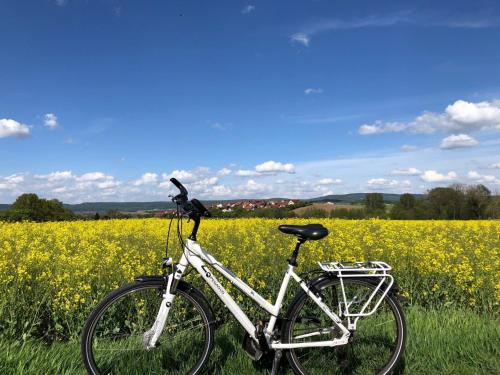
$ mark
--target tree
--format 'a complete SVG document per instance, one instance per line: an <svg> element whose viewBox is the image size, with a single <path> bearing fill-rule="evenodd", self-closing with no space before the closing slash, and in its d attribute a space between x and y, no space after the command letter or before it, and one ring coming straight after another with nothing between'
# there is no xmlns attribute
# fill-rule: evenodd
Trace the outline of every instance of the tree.
<svg viewBox="0 0 500 375"><path fill-rule="evenodd" d="M479 185L475 185L467 187L465 194L465 202L466 210L468 218L475 219L480 219L485 217L487 209L490 203L491 199L491 193L489 189L480 183Z"/></svg>
<svg viewBox="0 0 500 375"><path fill-rule="evenodd" d="M416 204L416 199L412 194L406 193L401 195L399 200L392 208L390 213L390 217L394 219L416 219L417 217L415 208Z"/></svg>
<svg viewBox="0 0 500 375"><path fill-rule="evenodd" d="M496 219L500 219L500 196L495 196L490 199L490 202L486 210L486 216L487 218Z"/></svg>
<svg viewBox="0 0 500 375"><path fill-rule="evenodd" d="M381 213L385 212L385 206L382 194L378 193L367 193L365 196L364 200L364 204L368 213Z"/></svg>
<svg viewBox="0 0 500 375"><path fill-rule="evenodd" d="M440 219L458 219L462 218L465 199L464 194L460 189L449 187L438 187L430 190L427 195L427 201L429 204L431 218Z"/></svg>
<svg viewBox="0 0 500 375"><path fill-rule="evenodd" d="M25 220L41 222L44 221L53 221L68 220L76 218L76 215L71 211L65 208L61 202L55 199L51 200L41 199L35 194L31 193L26 193L17 198L5 215L8 220L13 221L18 221Z"/></svg>
<svg viewBox="0 0 500 375"><path fill-rule="evenodd" d="M399 202L402 207L407 210L412 209L416 206L415 205L416 201L414 196L413 195L408 193L405 193L400 196Z"/></svg>

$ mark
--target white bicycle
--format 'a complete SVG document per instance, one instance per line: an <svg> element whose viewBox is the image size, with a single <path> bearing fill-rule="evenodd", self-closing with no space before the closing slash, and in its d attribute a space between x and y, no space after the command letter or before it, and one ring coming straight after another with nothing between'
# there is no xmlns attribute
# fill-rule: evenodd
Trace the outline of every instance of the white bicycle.
<svg viewBox="0 0 500 375"><path fill-rule="evenodd" d="M190 266L197 271L246 331L243 347L253 360L260 360L264 353L273 355L272 375L278 373L282 354L285 353L292 370L297 374L389 374L395 369L404 351L406 335L405 321L389 265L380 261L344 263L340 262L319 263L318 270L299 275L294 272L300 247L305 241L322 239L329 233L321 224L297 225L280 225L279 231L297 236L297 242L290 259L275 303L271 304L219 262L197 243L196 238L202 216L210 216L209 211L196 199L188 200L186 188L174 178L170 180L181 192L171 200L178 204L178 235L184 252L175 266L170 258L163 258L163 267L171 272L162 276L142 276L106 296L89 316L82 334L82 355L88 374L198 374L202 372L213 349L216 326L215 315L205 296L191 284L182 280ZM271 315L267 321L252 322L213 274L214 269ZM291 278L301 287L285 314L281 313L282 304ZM181 236L182 217L186 216L195 222L192 233L184 243Z"/></svg>

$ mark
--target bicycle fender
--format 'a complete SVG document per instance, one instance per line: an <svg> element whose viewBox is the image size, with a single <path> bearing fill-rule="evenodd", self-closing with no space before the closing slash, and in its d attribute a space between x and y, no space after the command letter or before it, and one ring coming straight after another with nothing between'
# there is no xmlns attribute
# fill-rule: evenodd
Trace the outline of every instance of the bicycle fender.
<svg viewBox="0 0 500 375"><path fill-rule="evenodd" d="M135 277L135 281L143 283L145 282L156 281L162 281L166 282L167 281L167 277L166 276L156 275L143 275Z"/></svg>

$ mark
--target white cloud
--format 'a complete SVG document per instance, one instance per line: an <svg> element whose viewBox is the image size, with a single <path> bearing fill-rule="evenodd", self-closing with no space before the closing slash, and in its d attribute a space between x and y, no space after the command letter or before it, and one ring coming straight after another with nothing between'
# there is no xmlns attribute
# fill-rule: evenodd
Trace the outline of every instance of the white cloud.
<svg viewBox="0 0 500 375"><path fill-rule="evenodd" d="M3 178L4 182L5 182L9 185L16 185L23 182L25 179L24 175L18 174L13 174Z"/></svg>
<svg viewBox="0 0 500 375"><path fill-rule="evenodd" d="M244 7L241 11L242 14L248 14L254 11L255 11L255 6L253 5L248 5Z"/></svg>
<svg viewBox="0 0 500 375"><path fill-rule="evenodd" d="M221 169L217 172L218 176L222 177L230 175L232 171L231 170L231 169L225 167Z"/></svg>
<svg viewBox="0 0 500 375"><path fill-rule="evenodd" d="M58 126L58 119L56 115L52 113L46 113L44 117L44 126L47 127L52 130L57 128Z"/></svg>
<svg viewBox="0 0 500 375"><path fill-rule="evenodd" d="M243 177L249 177L258 176L261 174L253 170L239 170L235 173L237 177L238 176Z"/></svg>
<svg viewBox="0 0 500 375"><path fill-rule="evenodd" d="M390 132L400 132L406 130L406 125L402 123L396 122L390 122L384 123L380 121L377 121L373 124L364 124L360 126L359 130L359 134L364 135L369 135L385 133Z"/></svg>
<svg viewBox="0 0 500 375"><path fill-rule="evenodd" d="M392 171L391 174L394 175L406 175L411 176L420 175L422 172L416 168L412 167L405 169L397 169Z"/></svg>
<svg viewBox="0 0 500 375"><path fill-rule="evenodd" d="M500 101L473 103L459 100L446 108L446 113L453 122L457 130L480 130L493 128L500 129Z"/></svg>
<svg viewBox="0 0 500 375"><path fill-rule="evenodd" d="M448 172L446 175L440 173L434 170L426 170L420 177L423 181L428 182L447 182L455 180L458 178L457 174L453 171Z"/></svg>
<svg viewBox="0 0 500 375"><path fill-rule="evenodd" d="M485 28L499 25L496 20L480 19L465 19L449 18L439 17L441 18L427 16L420 13L405 11L382 15L371 15L363 18L349 19L331 19L323 18L307 24L301 28L301 33L296 33L306 36L309 41L311 37L317 34L330 31L358 29L363 28L372 28L389 27L401 24L410 24L415 26L428 27L468 28Z"/></svg>
<svg viewBox="0 0 500 375"><path fill-rule="evenodd" d="M405 152L411 152L417 150L417 147L413 145L411 145L405 144L401 146L401 150Z"/></svg>
<svg viewBox="0 0 500 375"><path fill-rule="evenodd" d="M147 185L154 184L158 181L158 176L156 173L146 172L148 173L144 173L138 180L137 179L134 183L135 186Z"/></svg>
<svg viewBox="0 0 500 375"><path fill-rule="evenodd" d="M323 93L323 89L319 88L308 88L304 90L304 93L307 95L317 94L321 94Z"/></svg>
<svg viewBox="0 0 500 375"><path fill-rule="evenodd" d="M492 175L482 175L476 171L469 171L467 175L468 178L478 183L500 184L500 179L497 179L496 176Z"/></svg>
<svg viewBox="0 0 500 375"><path fill-rule="evenodd" d="M242 169L236 171L235 175L241 177L249 177L266 176L273 175L279 173L295 174L295 169L294 165L290 163L285 163L277 162L270 160L255 166L254 170Z"/></svg>
<svg viewBox="0 0 500 375"><path fill-rule="evenodd" d="M343 180L339 179L325 178L320 180L317 183L320 185L326 185L341 184Z"/></svg>
<svg viewBox="0 0 500 375"><path fill-rule="evenodd" d="M500 163L494 163L496 164L492 164L490 168L496 169L500 169Z"/></svg>
<svg viewBox="0 0 500 375"><path fill-rule="evenodd" d="M255 181L251 179L249 180L248 180L246 185L245 188L247 189L247 193L250 192L254 193L255 192L263 192L266 188L267 186L264 184L258 183Z"/></svg>
<svg viewBox="0 0 500 375"><path fill-rule="evenodd" d="M464 134L459 134L457 135L451 135L443 139L440 145L440 149L450 149L470 147L476 146L480 143L472 137L468 135Z"/></svg>
<svg viewBox="0 0 500 375"><path fill-rule="evenodd" d="M476 171L469 171L468 174L468 178L473 179L477 179L481 178L481 175Z"/></svg>
<svg viewBox="0 0 500 375"><path fill-rule="evenodd" d="M48 174L44 175L34 175L35 178L40 179L45 179L50 182L62 181L69 180L75 178L71 171L55 171L57 172L52 172Z"/></svg>
<svg viewBox="0 0 500 375"><path fill-rule="evenodd" d="M367 184L369 188L374 189L378 189L401 188L407 188L411 187L411 185L410 181L406 180L402 181L395 180L393 179L391 180L383 178L374 178L369 180L368 180Z"/></svg>
<svg viewBox="0 0 500 375"><path fill-rule="evenodd" d="M205 178L195 182L195 184L202 185L213 185L217 184L218 180L218 178L214 176L213 177Z"/></svg>
<svg viewBox="0 0 500 375"><path fill-rule="evenodd" d="M411 133L428 134L438 131L447 132L461 132L468 133L473 131L490 130L500 130L500 100L494 100L488 103L487 101L476 103L469 102L462 100L458 100L447 106L443 113L425 112L410 122L389 122L377 121L372 124L362 124L358 130L361 135L369 135L393 132L399 132L406 131Z"/></svg>
<svg viewBox="0 0 500 375"><path fill-rule="evenodd" d="M194 173L184 170L174 170L168 175L163 175L163 179L167 180L171 178L175 178L177 179L182 183L186 183L195 181L197 178Z"/></svg>
<svg viewBox="0 0 500 375"><path fill-rule="evenodd" d="M68 192L68 188L64 186L63 187L59 187L52 190L53 193L64 193Z"/></svg>
<svg viewBox="0 0 500 375"><path fill-rule="evenodd" d="M108 189L116 187L120 185L120 182L114 180L114 179L110 179L108 180L96 183L96 186L100 189Z"/></svg>
<svg viewBox="0 0 500 375"><path fill-rule="evenodd" d="M0 119L0 138L13 137L22 138L26 137L30 135L30 127L27 125L18 122L12 119Z"/></svg>
<svg viewBox="0 0 500 375"><path fill-rule="evenodd" d="M76 178L77 181L84 182L90 182L106 180L112 179L114 177L104 174L106 173L100 172L90 172L82 175Z"/></svg>
<svg viewBox="0 0 500 375"><path fill-rule="evenodd" d="M271 160L258 165L255 168L256 171L260 173L277 173L281 172L288 173L292 174L295 173L295 168L293 164L289 163L284 164L280 162L276 162Z"/></svg>
<svg viewBox="0 0 500 375"><path fill-rule="evenodd" d="M301 44L307 47L308 45L309 47L310 37L304 33L298 32L300 33L296 33L290 36L290 40L292 44Z"/></svg>
<svg viewBox="0 0 500 375"><path fill-rule="evenodd" d="M232 189L224 185L215 185L217 186L213 186L210 191L211 195L215 197L229 197L232 193Z"/></svg>

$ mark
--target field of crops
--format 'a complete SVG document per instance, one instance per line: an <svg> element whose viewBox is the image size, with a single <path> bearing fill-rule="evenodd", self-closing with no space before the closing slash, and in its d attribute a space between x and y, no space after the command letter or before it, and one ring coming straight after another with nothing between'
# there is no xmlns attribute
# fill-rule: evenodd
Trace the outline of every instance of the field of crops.
<svg viewBox="0 0 500 375"><path fill-rule="evenodd" d="M0 330L2 336L18 339L41 338L47 341L64 340L78 337L85 318L99 299L109 291L140 274L159 273L159 260L163 255L168 221L160 219L145 219L33 224L35 223L0 224ZM319 221L329 229L330 235L323 240L305 243L299 257L299 271L314 269L318 260L383 260L392 265L403 295L407 297L411 305L436 308L449 307L471 310L495 315L500 299L499 255L500 243L500 221L396 221L374 220L355 221L324 219ZM268 298L275 295L295 239L276 230L282 220L252 219L234 219L230 220L206 220L201 226L198 241L240 277ZM180 252L176 236L171 236L171 256L178 259ZM255 311L255 305L245 300L247 311ZM296 223L305 223L311 220L287 220Z"/></svg>

